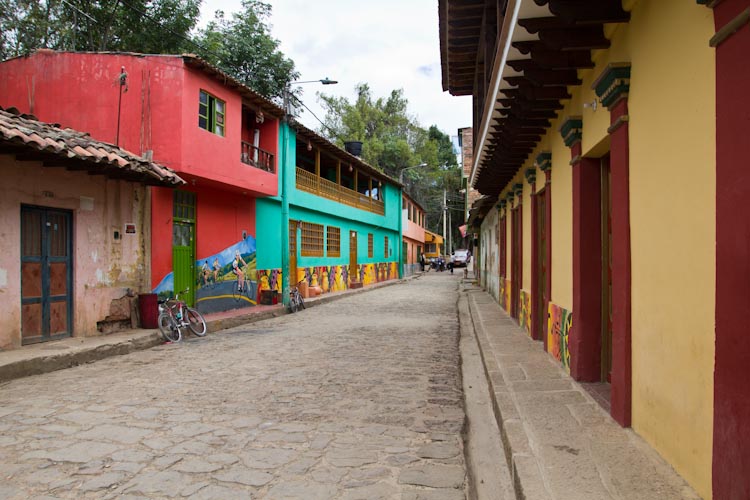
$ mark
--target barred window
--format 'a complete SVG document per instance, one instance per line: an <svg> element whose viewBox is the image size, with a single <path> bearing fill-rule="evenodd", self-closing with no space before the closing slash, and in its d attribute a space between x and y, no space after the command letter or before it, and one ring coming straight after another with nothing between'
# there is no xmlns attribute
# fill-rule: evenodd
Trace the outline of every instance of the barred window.
<svg viewBox="0 0 750 500"><path fill-rule="evenodd" d="M384 255L386 259L389 257L389 241L388 236L384 236Z"/></svg>
<svg viewBox="0 0 750 500"><path fill-rule="evenodd" d="M324 227L323 225L306 222L302 222L301 227L301 256L323 256L323 239Z"/></svg>
<svg viewBox="0 0 750 500"><path fill-rule="evenodd" d="M340 228L332 226L327 226L327 255L330 257L340 257Z"/></svg>
<svg viewBox="0 0 750 500"><path fill-rule="evenodd" d="M368 237L368 256L369 258L373 258L374 252L374 243L373 234L369 232Z"/></svg>

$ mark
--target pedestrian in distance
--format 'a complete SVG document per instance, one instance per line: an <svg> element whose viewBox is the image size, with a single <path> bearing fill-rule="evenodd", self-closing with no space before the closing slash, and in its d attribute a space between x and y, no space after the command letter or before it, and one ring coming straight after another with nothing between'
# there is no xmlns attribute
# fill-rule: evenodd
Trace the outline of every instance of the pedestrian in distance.
<svg viewBox="0 0 750 500"><path fill-rule="evenodd" d="M424 253L421 253L419 262L420 262L421 271L424 272L425 270L425 257Z"/></svg>

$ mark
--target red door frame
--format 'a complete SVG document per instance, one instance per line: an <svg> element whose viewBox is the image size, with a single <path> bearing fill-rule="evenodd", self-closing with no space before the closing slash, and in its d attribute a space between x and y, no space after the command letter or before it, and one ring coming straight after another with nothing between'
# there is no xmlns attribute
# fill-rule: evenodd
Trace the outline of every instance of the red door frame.
<svg viewBox="0 0 750 500"><path fill-rule="evenodd" d="M747 373L747 362L750 357L750 337L743 319L750 316L750 201L750 176L746 175L750 154L750 137L747 126L750 116L750 100L747 86L750 79L750 67L747 63L747 49L750 45L750 0L726 0L715 3L714 21L717 34L710 42L716 49L716 261L714 411L712 471L713 499L750 499L750 410L750 398L743 373Z"/></svg>
<svg viewBox="0 0 750 500"><path fill-rule="evenodd" d="M518 311L519 299L520 258L520 247L518 239L519 213L520 205L511 209L511 289L510 314L512 318L519 319Z"/></svg>

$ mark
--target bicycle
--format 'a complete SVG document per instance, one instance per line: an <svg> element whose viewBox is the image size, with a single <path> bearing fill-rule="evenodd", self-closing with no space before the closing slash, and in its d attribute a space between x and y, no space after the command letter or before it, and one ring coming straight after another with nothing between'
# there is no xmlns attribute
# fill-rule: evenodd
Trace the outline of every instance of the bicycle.
<svg viewBox="0 0 750 500"><path fill-rule="evenodd" d="M188 292L189 288L176 294L174 298L170 298L159 301L159 312L158 321L159 329L166 341L173 342L180 342L183 336L182 329L186 327L196 335L202 337L206 335L207 331L207 326L205 320L199 311L190 307L183 301L179 300L179 296Z"/></svg>
<svg viewBox="0 0 750 500"><path fill-rule="evenodd" d="M234 300L239 303L244 297L248 302L253 302L254 298L251 293L251 283L248 278L246 273L243 279L243 287L241 291L239 288L239 276L235 279L232 285L232 289L233 295Z"/></svg>
<svg viewBox="0 0 750 500"><path fill-rule="evenodd" d="M299 291L299 286L306 280L302 279L294 286L290 286L290 301L289 306L292 313L296 312L299 310L305 309L305 306L303 298Z"/></svg>

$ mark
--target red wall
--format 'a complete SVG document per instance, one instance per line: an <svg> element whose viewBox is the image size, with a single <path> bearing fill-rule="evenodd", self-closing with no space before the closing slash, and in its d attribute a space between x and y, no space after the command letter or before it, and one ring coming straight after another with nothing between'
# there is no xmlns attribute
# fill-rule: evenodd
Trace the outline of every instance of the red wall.
<svg viewBox="0 0 750 500"><path fill-rule="evenodd" d="M0 107L15 106L23 112L34 114L42 121L55 122L90 134L98 140L116 143L119 105L119 146L138 154L153 150L154 160L178 171L191 180L195 178L209 180L215 187L219 182L224 189L258 195L276 195L278 191L278 176L241 163L241 96L205 74L186 67L180 56L143 56L119 54L65 53L43 50L26 57L21 57L0 63ZM200 88L226 101L226 137L221 137L198 127L198 105ZM270 132L261 135L262 148L277 155L278 122L266 114L265 128ZM121 94L118 79L122 66L127 73L127 91Z"/></svg>
<svg viewBox="0 0 750 500"><path fill-rule="evenodd" d="M713 499L718 500L750 499L750 390L747 383L747 371L750 358L750 336L744 320L750 316L750 178L748 171L750 152L750 67L746 54L750 46L750 24L746 23L716 48L716 149L717 153L716 176L717 191L716 196L716 346L715 353L713 456ZM717 31L750 6L749 0L725 0L716 5L714 10L715 24Z"/></svg>
<svg viewBox="0 0 750 500"><path fill-rule="evenodd" d="M151 222L152 226L151 237L151 288L156 287L164 276L172 272L172 225L173 203L173 190L166 188L152 188L151 193Z"/></svg>
<svg viewBox="0 0 750 500"><path fill-rule="evenodd" d="M256 210L254 197L210 189L185 189L197 193L196 236L196 261L219 252L241 240L244 229L250 237L256 238ZM155 287L168 274L172 271L172 233L173 191L166 188L153 188L152 193L152 238L151 245L152 257L151 286Z"/></svg>

